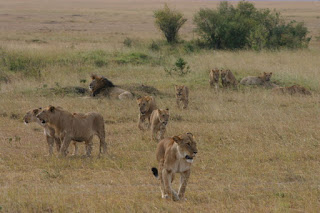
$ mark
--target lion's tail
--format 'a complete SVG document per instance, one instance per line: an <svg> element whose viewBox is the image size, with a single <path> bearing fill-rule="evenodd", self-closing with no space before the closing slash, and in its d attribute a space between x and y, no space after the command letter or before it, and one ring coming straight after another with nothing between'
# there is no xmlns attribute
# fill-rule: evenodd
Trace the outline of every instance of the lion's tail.
<svg viewBox="0 0 320 213"><path fill-rule="evenodd" d="M159 177L158 170L158 169L154 167L151 169L153 174L157 179Z"/></svg>

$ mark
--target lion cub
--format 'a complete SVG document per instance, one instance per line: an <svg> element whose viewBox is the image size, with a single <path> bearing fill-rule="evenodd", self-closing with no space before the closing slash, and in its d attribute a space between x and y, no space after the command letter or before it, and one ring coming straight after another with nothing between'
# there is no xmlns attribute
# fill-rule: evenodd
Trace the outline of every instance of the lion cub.
<svg viewBox="0 0 320 213"><path fill-rule="evenodd" d="M307 89L306 88L299 85L292 85L294 86L286 87L277 87L273 89L273 92L278 93L294 95L296 94L305 95L311 95L311 92Z"/></svg>
<svg viewBox="0 0 320 213"><path fill-rule="evenodd" d="M235 77L232 72L228 69L229 70L225 70L221 71L221 78L222 86L225 87L229 87L231 86L236 87L238 83Z"/></svg>
<svg viewBox="0 0 320 213"><path fill-rule="evenodd" d="M155 141L159 141L159 137L160 139L160 140L164 138L164 135L166 131L166 126L168 122L169 118L169 110L168 108L166 109L158 109L153 111L150 118L151 128L152 135L152 139ZM159 131L159 136L157 136L158 134Z"/></svg>
<svg viewBox="0 0 320 213"><path fill-rule="evenodd" d="M190 171L193 160L198 151L196 142L194 136L190 133L186 133L181 135L168 138L161 140L158 144L156 152L156 157L159 164L159 173L157 168L152 168L152 172L156 178L160 179L160 186L162 198L171 198L176 201L183 199L185 191L188 181L190 175ZM179 173L181 174L179 190L177 194L172 188L171 184L175 173Z"/></svg>
<svg viewBox="0 0 320 213"><path fill-rule="evenodd" d="M183 105L182 109L187 109L189 101L189 90L187 86L181 85L175 85L176 97L176 102L179 109L180 107L180 103L184 104Z"/></svg>
<svg viewBox="0 0 320 213"><path fill-rule="evenodd" d="M264 72L263 75L259 76L255 77L257 76L250 76L243 78L240 82L240 84L245 85L264 85L269 82L270 82L271 76L272 76L272 72L268 73Z"/></svg>
<svg viewBox="0 0 320 213"><path fill-rule="evenodd" d="M209 82L211 87L216 89L216 91L219 87L219 86L220 70L216 68L214 69L212 69L209 74Z"/></svg>
<svg viewBox="0 0 320 213"><path fill-rule="evenodd" d="M138 128L141 130L149 129L150 125L150 117L153 111L157 109L156 103L154 97L152 96L145 96L137 99L137 101L139 108L139 115ZM145 122L147 119L147 127L145 127L146 122Z"/></svg>

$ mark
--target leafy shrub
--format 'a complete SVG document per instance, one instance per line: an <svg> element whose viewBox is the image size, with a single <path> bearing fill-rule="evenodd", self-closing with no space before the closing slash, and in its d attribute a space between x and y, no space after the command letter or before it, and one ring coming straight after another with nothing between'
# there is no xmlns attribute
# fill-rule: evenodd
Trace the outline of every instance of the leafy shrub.
<svg viewBox="0 0 320 213"><path fill-rule="evenodd" d="M95 51L84 52L80 53L81 56L83 61L86 63L86 62L93 63L95 66L100 67L106 66L108 65L109 57L110 57L108 53L102 50L93 50Z"/></svg>
<svg viewBox="0 0 320 213"><path fill-rule="evenodd" d="M281 47L294 48L298 48L307 47L310 40L307 36L308 31L304 24L293 21L287 24L283 20L278 12L267 9L256 9L252 3L242 1L235 7L226 2L221 2L217 10L209 9L200 9L200 11L195 14L194 19L196 26L195 30L206 44L211 48L222 49L237 49L248 48L256 50L260 50L264 48L277 49Z"/></svg>
<svg viewBox="0 0 320 213"><path fill-rule="evenodd" d="M183 18L183 14L177 11L173 10L171 10L165 3L164 9L156 10L154 13L155 20L155 24L163 33L169 43L173 43L177 42L178 38L178 32L179 30L187 20L188 19Z"/></svg>
<svg viewBox="0 0 320 213"><path fill-rule="evenodd" d="M127 54L121 54L117 56L114 60L116 63L121 64L129 64L129 63L137 65L138 64L145 64L149 62L150 61L150 57L147 55L143 53L135 52Z"/></svg>
<svg viewBox="0 0 320 213"><path fill-rule="evenodd" d="M157 42L153 41L152 42L149 46L149 50L150 49L154 51L159 51L160 50L160 46Z"/></svg>
<svg viewBox="0 0 320 213"><path fill-rule="evenodd" d="M132 41L133 43L132 39L131 39L127 37L123 42L123 44L127 47L131 47L132 45Z"/></svg>
<svg viewBox="0 0 320 213"><path fill-rule="evenodd" d="M170 75L177 74L179 76L184 76L191 72L190 66L186 64L188 63L182 58L178 58L174 65L175 66L170 69L164 68L165 72Z"/></svg>

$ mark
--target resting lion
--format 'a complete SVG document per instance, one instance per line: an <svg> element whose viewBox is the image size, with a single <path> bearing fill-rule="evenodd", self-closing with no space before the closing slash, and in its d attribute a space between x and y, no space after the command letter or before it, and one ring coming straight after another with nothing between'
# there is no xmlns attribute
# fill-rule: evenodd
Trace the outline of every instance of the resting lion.
<svg viewBox="0 0 320 213"><path fill-rule="evenodd" d="M160 179L160 186L162 198L171 198L176 201L183 199L190 174L190 171L193 160L198 151L196 142L194 137L191 133L187 133L181 135L163 139L158 144L156 152L156 157L159 164L159 173L157 168L152 168L153 175ZM180 184L178 195L172 188L172 183L175 173L181 173Z"/></svg>
<svg viewBox="0 0 320 213"><path fill-rule="evenodd" d="M143 125L147 119L148 122L147 125L147 129L149 129L150 125L150 118L153 111L157 109L156 103L154 97L152 96L145 96L137 99L137 101L139 108L139 115L138 128L141 130L145 130L145 127L144 129Z"/></svg>
<svg viewBox="0 0 320 213"><path fill-rule="evenodd" d="M93 74L91 75L92 81L89 86L92 96L95 96L99 94L109 97L117 98L121 100L126 99L131 99L133 98L133 94L128 91L127 91L116 86L110 81L106 78L102 76L98 76Z"/></svg>
<svg viewBox="0 0 320 213"><path fill-rule="evenodd" d="M159 141L159 137L160 138L160 140L164 138L164 135L166 131L166 127L169 119L169 110L168 108L166 109L158 109L153 111L150 118L151 128L152 135L152 139L155 141ZM159 132L159 136L158 135Z"/></svg>
<svg viewBox="0 0 320 213"><path fill-rule="evenodd" d="M216 69L212 69L209 74L209 81L210 87L215 88L217 90L219 87L220 71L219 69L215 68Z"/></svg>
<svg viewBox="0 0 320 213"><path fill-rule="evenodd" d="M311 92L307 89L306 88L299 85L292 85L294 86L286 87L277 87L273 89L273 92L277 93L286 94L294 95L298 94L303 95L311 95Z"/></svg>
<svg viewBox="0 0 320 213"><path fill-rule="evenodd" d="M222 70L221 73L221 78L222 86L225 87L229 87L231 86L236 87L238 83L235 77L231 71L229 70Z"/></svg>
<svg viewBox="0 0 320 213"><path fill-rule="evenodd" d="M257 77L255 76L250 76L243 78L240 82L240 84L245 85L265 85L269 83L272 75L272 72L268 73L264 72L263 75Z"/></svg>
<svg viewBox="0 0 320 213"><path fill-rule="evenodd" d="M38 118L35 116L40 113L42 110L41 106L40 108L36 108L27 112L24 117L23 119L25 124L28 124L32 122L35 122L40 125L44 128L44 134L46 137L46 138L48 145L48 149L49 155L52 155L53 153L53 146L55 142L56 146L57 152L59 152L61 147L61 140L55 134L55 130L47 125L42 125ZM74 146L74 151L73 155L77 155L78 154L78 150L77 143L75 142L73 142Z"/></svg>
<svg viewBox="0 0 320 213"><path fill-rule="evenodd" d="M187 109L189 101L189 90L187 86L181 85L175 85L176 98L176 102L179 109L180 107L180 103L184 104L183 105L182 109Z"/></svg>
<svg viewBox="0 0 320 213"><path fill-rule="evenodd" d="M105 136L104 121L103 117L99 114L94 112L83 114L73 114L59 107L49 106L47 108L42 110L37 116L40 121L42 125L47 125L55 130L55 134L60 138L62 142L62 146L60 150L60 155L66 156L68 147L72 139L73 140L79 142L85 141L86 145L86 155L89 156L91 155L92 147L92 140L94 135L98 136L100 140L100 154L105 153L107 148L105 140Z"/></svg>

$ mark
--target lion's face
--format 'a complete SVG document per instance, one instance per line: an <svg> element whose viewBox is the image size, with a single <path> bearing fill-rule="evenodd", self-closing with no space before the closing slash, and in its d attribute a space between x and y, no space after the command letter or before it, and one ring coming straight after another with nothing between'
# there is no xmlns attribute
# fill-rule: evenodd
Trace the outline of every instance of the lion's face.
<svg viewBox="0 0 320 213"><path fill-rule="evenodd" d="M211 75L212 75L215 82L218 82L219 80L220 74L220 70L218 69L212 69L211 71Z"/></svg>
<svg viewBox="0 0 320 213"><path fill-rule="evenodd" d="M152 97L150 96L145 96L140 98L139 99L138 97L137 102L139 106L140 113L143 115L147 112L149 111L151 105L152 99Z"/></svg>
<svg viewBox="0 0 320 213"><path fill-rule="evenodd" d="M52 115L53 117L56 111L56 108L53 106L48 106L47 108L42 110L36 117L40 120L41 124L44 125L49 122L50 122L50 119Z"/></svg>
<svg viewBox="0 0 320 213"><path fill-rule="evenodd" d="M99 90L110 87L114 87L113 83L106 78L102 76L98 76L93 74L91 76L92 81L89 85L89 89L94 97L96 95L101 91Z"/></svg>
<svg viewBox="0 0 320 213"><path fill-rule="evenodd" d="M270 81L272 74L272 72L268 73L264 72L263 77L265 80L266 81Z"/></svg>
<svg viewBox="0 0 320 213"><path fill-rule="evenodd" d="M159 109L158 108L159 116L159 120L161 124L165 126L166 125L167 125L169 118L169 110L168 108L163 110Z"/></svg>
<svg viewBox="0 0 320 213"><path fill-rule="evenodd" d="M221 73L221 80L226 82L228 80L228 76L229 70L222 70Z"/></svg>
<svg viewBox="0 0 320 213"><path fill-rule="evenodd" d="M186 133L178 136L174 136L173 139L178 145L178 150L180 154L181 157L186 159L187 162L192 163L193 161L193 159L196 155L198 151L197 149L197 145L194 137L192 133Z"/></svg>
<svg viewBox="0 0 320 213"><path fill-rule="evenodd" d="M23 119L24 123L27 124L31 122L36 122L37 120L37 114L41 112L42 108L38 108L31 110L27 112Z"/></svg>
<svg viewBox="0 0 320 213"><path fill-rule="evenodd" d="M179 97L177 98L183 97L184 93L185 87L184 85L175 85L176 96Z"/></svg>

